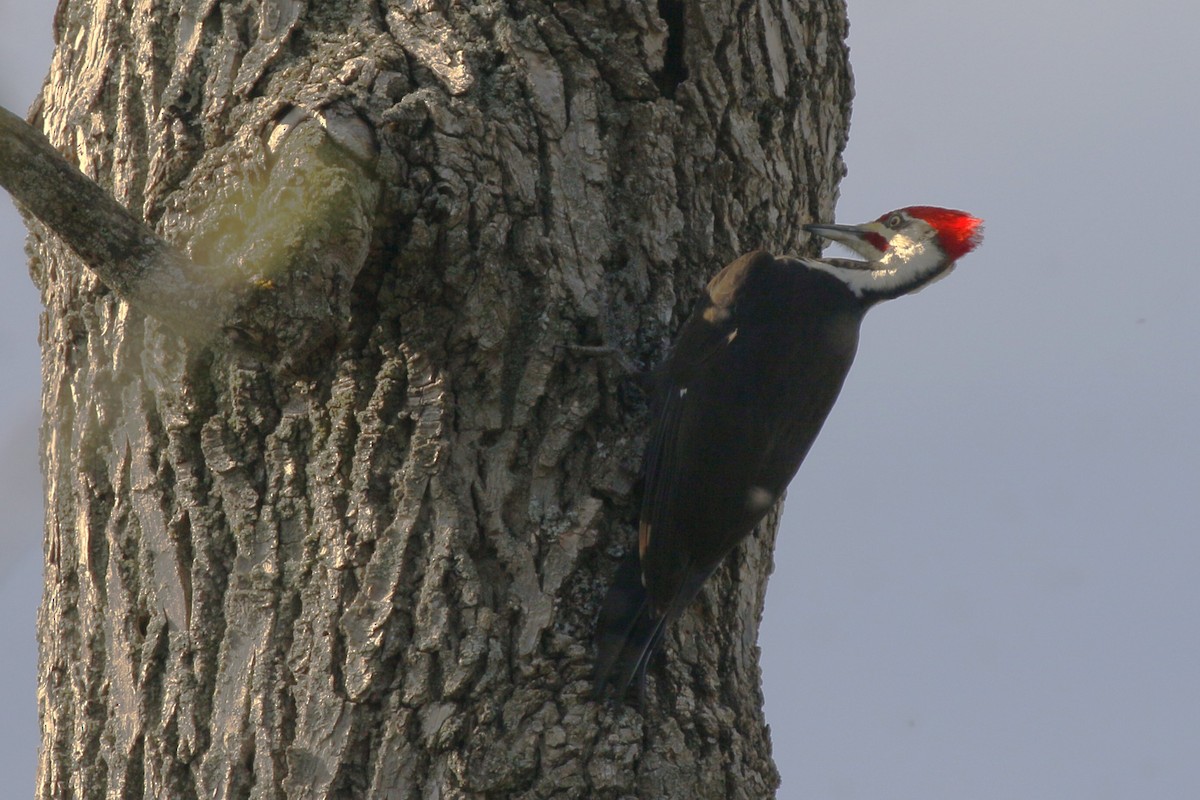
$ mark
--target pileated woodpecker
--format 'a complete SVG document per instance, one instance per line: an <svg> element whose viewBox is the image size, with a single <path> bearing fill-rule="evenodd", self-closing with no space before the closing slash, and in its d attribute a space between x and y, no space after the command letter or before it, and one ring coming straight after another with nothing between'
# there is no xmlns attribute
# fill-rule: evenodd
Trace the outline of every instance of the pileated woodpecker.
<svg viewBox="0 0 1200 800"><path fill-rule="evenodd" d="M807 225L804 230L849 247L866 260L780 257L756 250L735 260L716 275L679 334L669 357L655 372L655 417L643 462L643 492L637 549L619 567L598 619L595 696L623 699L632 684L644 695L646 667L670 623L681 614L725 556L751 532L784 491L806 455L836 399L855 355L862 318L873 305L917 290L950 272L957 260L982 242L982 221L962 211L912 205L861 225Z"/></svg>

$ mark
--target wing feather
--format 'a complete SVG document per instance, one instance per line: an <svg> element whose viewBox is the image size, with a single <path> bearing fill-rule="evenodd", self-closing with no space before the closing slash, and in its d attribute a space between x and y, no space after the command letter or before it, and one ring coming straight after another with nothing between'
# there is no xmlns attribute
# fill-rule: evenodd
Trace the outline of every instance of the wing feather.
<svg viewBox="0 0 1200 800"><path fill-rule="evenodd" d="M678 505L680 499L679 482L687 469L689 454L681 454L682 430L697 422L702 410L698 408L695 397L689 397L689 387L707 373L736 339L739 321L735 299L738 288L752 271L772 262L772 256L762 251L755 251L736 260L719 272L708 284L705 296L681 329L670 357L661 369L656 415L643 462L644 490L639 531L639 549L644 571L650 558L656 578L647 588L653 606L660 614L676 603L681 587L694 582L688 549L674 546L680 517ZM705 566L701 571L706 575L710 568Z"/></svg>

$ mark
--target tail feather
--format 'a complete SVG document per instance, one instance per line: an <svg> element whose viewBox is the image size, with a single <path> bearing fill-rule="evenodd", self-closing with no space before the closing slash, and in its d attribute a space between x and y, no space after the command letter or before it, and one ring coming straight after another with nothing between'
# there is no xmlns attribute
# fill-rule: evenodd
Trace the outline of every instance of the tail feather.
<svg viewBox="0 0 1200 800"><path fill-rule="evenodd" d="M665 619L662 615L655 614L642 581L638 553L632 552L619 566L599 616L596 633L597 657L593 688L594 698L601 699L607 697L623 700L631 685L636 684L639 697L644 696L646 668L653 653L661 641Z"/></svg>
<svg viewBox="0 0 1200 800"><path fill-rule="evenodd" d="M595 699L610 697L623 701L631 686L635 686L639 700L644 699L648 663L661 644L668 627L696 597L715 567L700 570L685 566L682 582L663 612L656 612L643 583L639 554L635 550L619 565L599 616L596 633L597 655L593 692Z"/></svg>

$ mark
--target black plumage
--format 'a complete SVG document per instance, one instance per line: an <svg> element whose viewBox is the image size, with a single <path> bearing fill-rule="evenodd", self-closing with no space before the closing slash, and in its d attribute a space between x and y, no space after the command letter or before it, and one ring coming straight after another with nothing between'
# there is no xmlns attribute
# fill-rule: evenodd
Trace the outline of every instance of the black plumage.
<svg viewBox="0 0 1200 800"><path fill-rule="evenodd" d="M654 421L643 464L644 483L637 552L620 567L602 611L598 631L597 694L623 695L634 679L641 688L647 663L668 624L691 602L725 555L753 529L783 492L811 446L836 399L855 354L860 323L867 306L832 275L805 267L804 262L755 250L728 265L709 282L704 296L681 330L670 355L655 373Z"/></svg>
<svg viewBox="0 0 1200 800"><path fill-rule="evenodd" d="M781 495L811 447L835 401L855 355L861 321L872 305L915 291L947 274L959 259L982 241L982 220L961 211L930 206L908 206L861 225L805 225L807 232L845 245L866 259L797 259L753 251L725 267L708 284L704 295L680 332L670 355L654 374L655 412L643 464L644 477L638 548L618 569L597 623L596 696L623 697L632 683L643 693L647 665L668 626L694 598L719 563L754 528Z"/></svg>

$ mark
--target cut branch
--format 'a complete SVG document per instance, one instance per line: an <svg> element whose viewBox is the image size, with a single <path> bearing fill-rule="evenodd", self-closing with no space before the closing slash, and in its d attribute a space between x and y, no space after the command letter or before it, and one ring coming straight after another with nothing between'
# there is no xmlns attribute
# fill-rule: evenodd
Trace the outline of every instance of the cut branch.
<svg viewBox="0 0 1200 800"><path fill-rule="evenodd" d="M227 292L209 279L209 270L197 264L159 236L69 162L36 129L6 109L0 108L0 183L31 214L61 238L113 292L140 310L157 318L187 338L198 341L209 340L222 330L232 302Z"/></svg>

